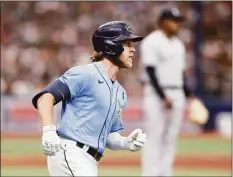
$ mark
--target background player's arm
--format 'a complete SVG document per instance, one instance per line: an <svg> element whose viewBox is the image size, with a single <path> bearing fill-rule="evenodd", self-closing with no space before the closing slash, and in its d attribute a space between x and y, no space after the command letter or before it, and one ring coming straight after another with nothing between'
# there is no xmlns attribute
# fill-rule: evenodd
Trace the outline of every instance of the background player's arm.
<svg viewBox="0 0 233 177"><path fill-rule="evenodd" d="M158 79L156 75L156 67L159 60L158 54L157 50L158 48L155 44L156 39L154 40L150 39L145 39L147 40L143 41L140 47L143 64L145 65L145 69L151 84L155 91L158 95L163 101L165 108L170 109L172 108L172 104L170 100L168 99L164 93L164 92L158 81Z"/></svg>

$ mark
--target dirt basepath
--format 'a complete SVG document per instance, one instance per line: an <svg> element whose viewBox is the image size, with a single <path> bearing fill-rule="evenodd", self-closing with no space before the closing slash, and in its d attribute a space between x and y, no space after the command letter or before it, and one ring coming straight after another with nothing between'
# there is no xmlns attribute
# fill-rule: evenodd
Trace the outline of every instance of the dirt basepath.
<svg viewBox="0 0 233 177"><path fill-rule="evenodd" d="M175 161L175 167L200 168L207 168L222 169L231 170L231 157L229 156L208 156L202 157L194 156L196 157L190 156L178 156ZM45 166L46 164L46 158L42 156L36 156L24 157L20 158L20 157L16 158L12 157L2 156L1 159L1 165L4 166ZM140 164L140 159L138 158L130 158L126 159L118 158L111 159L113 158L106 158L100 161L100 165L105 166L139 166Z"/></svg>

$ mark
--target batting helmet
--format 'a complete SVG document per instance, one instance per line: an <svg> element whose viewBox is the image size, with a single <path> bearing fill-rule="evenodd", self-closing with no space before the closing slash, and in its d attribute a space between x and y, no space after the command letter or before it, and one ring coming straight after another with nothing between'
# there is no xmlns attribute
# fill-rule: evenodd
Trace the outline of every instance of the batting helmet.
<svg viewBox="0 0 233 177"><path fill-rule="evenodd" d="M108 22L102 25L97 29L95 31L92 37L92 43L95 51L98 52L102 52L104 55L112 57L117 57L121 55L121 54L124 50L122 43L123 41L130 40L134 42L136 42L140 41L144 38L140 36L136 36L131 33L133 33L131 28L129 25L122 21L111 21L113 22Z"/></svg>

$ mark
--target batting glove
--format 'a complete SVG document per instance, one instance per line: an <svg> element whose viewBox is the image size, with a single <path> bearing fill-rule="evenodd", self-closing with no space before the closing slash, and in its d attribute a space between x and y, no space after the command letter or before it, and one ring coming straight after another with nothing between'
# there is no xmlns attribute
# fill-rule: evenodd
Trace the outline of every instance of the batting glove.
<svg viewBox="0 0 233 177"><path fill-rule="evenodd" d="M43 129L42 144L44 152L44 154L50 156L54 156L56 152L58 152L60 149L60 139L56 132L56 127L53 125L47 125L49 126L44 126Z"/></svg>
<svg viewBox="0 0 233 177"><path fill-rule="evenodd" d="M143 133L141 129L137 129L133 131L125 140L125 144L126 148L130 150L131 151L139 151L144 145L146 141L147 137L148 136L144 133Z"/></svg>

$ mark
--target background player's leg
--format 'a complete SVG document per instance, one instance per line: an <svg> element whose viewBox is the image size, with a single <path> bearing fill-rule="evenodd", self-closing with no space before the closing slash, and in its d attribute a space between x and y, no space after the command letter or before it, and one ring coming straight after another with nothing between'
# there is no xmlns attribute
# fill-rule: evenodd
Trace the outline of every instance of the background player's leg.
<svg viewBox="0 0 233 177"><path fill-rule="evenodd" d="M161 153L162 154L161 165L162 176L171 176L172 174L172 167L174 159L176 146L177 139L179 134L183 118L183 107L174 105L173 109L170 114L170 115L165 118L166 122L163 142L163 147Z"/></svg>
<svg viewBox="0 0 233 177"><path fill-rule="evenodd" d="M153 95L149 95L151 96L145 96L144 99L144 108L143 106L144 114L144 129L148 136L147 141L145 144L144 148L142 150L142 158L141 156L142 164L142 175L145 176L159 176L160 172L160 157L162 145L161 143L162 139L161 138L163 130L164 124L164 120L163 116L164 116L161 103L160 100Z"/></svg>

